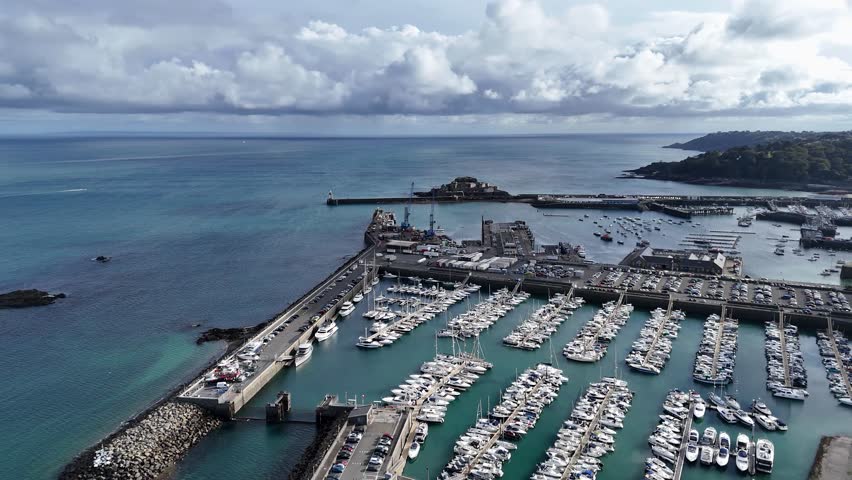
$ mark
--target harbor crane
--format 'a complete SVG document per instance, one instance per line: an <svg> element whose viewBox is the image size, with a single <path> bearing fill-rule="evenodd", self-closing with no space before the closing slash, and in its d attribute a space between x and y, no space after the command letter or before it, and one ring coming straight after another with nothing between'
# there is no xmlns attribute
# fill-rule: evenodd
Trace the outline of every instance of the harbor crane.
<svg viewBox="0 0 852 480"><path fill-rule="evenodd" d="M401 224L402 229L406 230L411 227L409 220L411 208L413 202L413 198L414 182L412 182L411 185L408 202L404 209L404 217L402 225Z"/></svg>

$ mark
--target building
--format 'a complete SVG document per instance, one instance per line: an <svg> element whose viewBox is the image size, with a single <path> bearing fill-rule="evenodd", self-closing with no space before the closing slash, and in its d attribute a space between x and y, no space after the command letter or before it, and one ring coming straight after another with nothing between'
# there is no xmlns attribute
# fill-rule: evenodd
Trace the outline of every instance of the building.
<svg viewBox="0 0 852 480"><path fill-rule="evenodd" d="M645 247L634 250L620 264L633 267L662 270L696 273L717 275L722 274L725 270L727 259L725 255L719 252L713 252L690 250L679 250L657 249Z"/></svg>
<svg viewBox="0 0 852 480"><path fill-rule="evenodd" d="M508 192L501 190L496 186L486 182L482 182L473 177L465 177L456 177L452 182L433 189L427 192L415 192L414 195L421 197L426 197L433 196L440 199L448 197L461 198L480 198L484 199L503 198L512 197Z"/></svg>
<svg viewBox="0 0 852 480"><path fill-rule="evenodd" d="M519 256L528 256L534 254L535 244L534 237L529 227L525 222L520 220L509 223L495 223L491 220L482 220L482 245L487 248L492 248L498 256L502 255L514 257Z"/></svg>

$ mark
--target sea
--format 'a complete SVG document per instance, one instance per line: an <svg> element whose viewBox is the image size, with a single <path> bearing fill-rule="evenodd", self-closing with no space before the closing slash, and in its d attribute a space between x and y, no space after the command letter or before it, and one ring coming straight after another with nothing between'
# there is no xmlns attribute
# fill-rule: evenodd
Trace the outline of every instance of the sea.
<svg viewBox="0 0 852 480"><path fill-rule="evenodd" d="M694 137L687 135L567 135L563 136L440 138L167 138L30 137L0 139L0 292L30 287L69 295L48 307L0 311L0 350L5 361L5 382L0 394L0 478L52 478L75 456L183 382L225 350L222 343L194 344L200 329L254 325L279 312L363 246L363 232L374 205L327 207L325 201L330 192L337 197L402 196L448 182L456 176L474 176L513 193L781 194L785 192L617 178L621 171L656 161L676 161L694 153L660 147ZM637 310L601 362L588 366L557 360L570 380L505 466L505 479L528 478L587 383L618 372L636 392L634 404L599 479L641 478L642 460L650 454L646 441L669 388L708 390L690 380L692 358L701 336L703 318L687 317L667 368L656 378L624 370L623 359L650 312ZM292 391L295 412L308 414L327 392L365 402L381 398L439 350L449 351L450 343L434 339L441 320L427 323L388 348L364 352L353 345L368 323L362 320L363 302L331 341L319 344L309 364L282 372L245 408L246 417L256 413L281 389ZM764 397L776 413L790 423L789 432L766 434L777 446L775 479L805 479L821 434L852 434L852 411L839 407L828 391L813 332L801 332L811 395L803 404L766 399L762 325L742 323L733 391L742 399ZM310 425L236 421L206 437L169 475L177 479L239 478L284 479L315 435ZM405 472L416 479L434 478L449 459L452 443L524 368L551 358L548 349L528 353L504 347L499 340L546 298L533 297L482 335L481 346L495 367L450 407L446 423L431 429L426 445ZM435 206L435 219L454 239L478 238L480 219L527 220L540 243L583 243L590 259L615 263L633 247L598 241L588 220L629 214L647 220L665 218L656 213L580 211L542 212L525 205L486 203ZM780 258L773 254L775 241L783 235L798 238L795 228L756 221L737 245L745 257L744 272L752 276L838 283L837 277L821 277L818 273L843 257L824 254L817 263L789 254ZM656 246L675 247L690 233L737 229L735 217L705 217L691 224L668 225L645 236ZM552 339L557 353L599 306L588 304L563 324ZM735 475L733 471L689 466L683 478L708 479ZM428 223L429 205L414 205L411 221L423 227ZM91 260L99 254L113 257L107 264ZM455 305L449 314L461 313L469 303ZM722 428L712 414L703 423ZM402 205L385 206L402 216ZM738 434L741 427L723 427Z"/></svg>

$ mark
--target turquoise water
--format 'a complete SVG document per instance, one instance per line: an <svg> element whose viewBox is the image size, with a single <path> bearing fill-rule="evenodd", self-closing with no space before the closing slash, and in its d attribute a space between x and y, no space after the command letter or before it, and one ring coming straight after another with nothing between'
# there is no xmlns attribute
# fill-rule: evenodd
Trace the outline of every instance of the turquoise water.
<svg viewBox="0 0 852 480"><path fill-rule="evenodd" d="M705 187L653 181L612 179L622 170L655 161L682 159L686 152L658 148L686 136L587 136L508 138L288 140L284 139L3 139L0 148L0 291L29 287L66 292L70 297L49 307L0 312L0 349L10 361L0 405L7 414L0 437L0 478L49 478L76 454L191 375L222 350L222 345L195 346L193 323L215 326L250 325L268 318L336 268L342 258L358 250L372 206L326 207L323 202L330 188L339 196L404 195L411 180L424 189L460 175L475 175L513 192L772 193L767 191ZM334 342L322 346L306 368L281 374L252 404L256 409L281 387L294 391L297 408L311 409L326 392L353 393L374 399L387 391L435 351L429 325L391 349L361 353L347 339L358 334L364 322L353 315ZM193 450L174 475L179 478L208 478L222 471L276 479L295 461L313 433L308 428L242 423L227 426ZM615 261L629 248L596 243L589 227L570 218L546 217L523 205L467 204L437 206L437 219L451 235L476 238L481 214L500 220L528 219L540 241L583 241L593 259ZM472 419L478 402L497 392L539 355L507 351L507 365L499 365L454 407L460 430ZM745 271L763 276L778 270L798 277L823 269L788 255L782 267L762 240L756 238ZM568 369L572 380L534 433L550 444L546 426L568 414L568 403L598 371L593 367L585 377ZM433 437L415 467L445 463ZM514 459L509 469L529 469L544 449L529 447L530 463ZM412 220L423 225L428 217L428 206L416 206ZM554 342L558 352L574 326L569 321ZM824 375L811 371L812 404ZM675 349L691 359L694 346L678 340ZM511 328L520 318L505 318L493 332ZM101 253L115 258L103 266L89 260ZM504 354L495 340L485 345L487 353ZM662 392L672 383L662 378L652 379ZM763 366L760 362L749 376L762 379ZM757 221L754 231L772 228ZM660 242L683 234L671 231ZM647 402L658 405L661 394Z"/></svg>

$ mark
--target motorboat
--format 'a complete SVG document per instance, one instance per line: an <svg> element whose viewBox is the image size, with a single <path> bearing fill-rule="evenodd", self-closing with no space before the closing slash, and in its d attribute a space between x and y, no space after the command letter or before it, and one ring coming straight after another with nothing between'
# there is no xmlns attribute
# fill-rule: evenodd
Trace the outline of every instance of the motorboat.
<svg viewBox="0 0 852 480"><path fill-rule="evenodd" d="M774 444L767 439L762 438L757 440L755 454L755 467L758 472L771 473L774 465Z"/></svg>
<svg viewBox="0 0 852 480"><path fill-rule="evenodd" d="M749 415L749 414L742 410L734 410L733 414L739 422L746 426L746 427L750 428L754 425L754 421Z"/></svg>
<svg viewBox="0 0 852 480"><path fill-rule="evenodd" d="M760 414L767 415L773 414L766 404L758 399L753 401L752 406L752 411Z"/></svg>
<svg viewBox="0 0 852 480"><path fill-rule="evenodd" d="M698 419L702 419L705 413L706 409L706 405L702 402L695 402L693 408L693 414L694 418Z"/></svg>
<svg viewBox="0 0 852 480"><path fill-rule="evenodd" d="M720 418L727 423L737 423L738 420L734 413L731 409L725 407L717 407L717 413Z"/></svg>
<svg viewBox="0 0 852 480"><path fill-rule="evenodd" d="M736 399L736 398L730 395L725 395L724 397L726 405L732 409L736 410L740 410L742 408Z"/></svg>
<svg viewBox="0 0 852 480"><path fill-rule="evenodd" d="M316 339L321 342L326 340L332 336L338 331L338 327L336 323L332 321L329 321L322 324L318 329L315 335Z"/></svg>
<svg viewBox="0 0 852 480"><path fill-rule="evenodd" d="M761 414L756 414L753 419L763 428L769 431L774 431L778 429L778 425L771 417Z"/></svg>
<svg viewBox="0 0 852 480"><path fill-rule="evenodd" d="M729 457L730 449L731 444L729 435L725 432L720 432L719 437L719 449L718 454L716 458L716 462L718 466L722 467L726 467L729 461Z"/></svg>
<svg viewBox="0 0 852 480"><path fill-rule="evenodd" d="M357 293L353 296L352 301L353 303L357 303L363 300L363 294L359 292L360 293Z"/></svg>
<svg viewBox="0 0 852 480"><path fill-rule="evenodd" d="M351 314L355 309L355 307L353 303L349 301L347 301L342 303L340 309L338 313L341 317L345 317Z"/></svg>
<svg viewBox="0 0 852 480"><path fill-rule="evenodd" d="M408 451L408 457L410 460L414 460L418 457L421 445L419 442L415 441L411 443L411 444Z"/></svg>
<svg viewBox="0 0 852 480"><path fill-rule="evenodd" d="M706 465L710 465L714 463L716 452L713 446L706 445L701 447L700 454L700 460L702 464Z"/></svg>
<svg viewBox="0 0 852 480"><path fill-rule="evenodd" d="M699 453L699 447L695 444L691 443L687 445L685 456L690 463L694 463L698 459Z"/></svg>
<svg viewBox="0 0 852 480"><path fill-rule="evenodd" d="M295 358L295 366L299 366L305 363L309 360L312 355L313 351L313 343L303 343L298 346Z"/></svg>
<svg viewBox="0 0 852 480"><path fill-rule="evenodd" d="M737 451L736 458L736 462L735 460L737 470L741 472L746 472L749 467L749 454L748 450L741 449Z"/></svg>
<svg viewBox="0 0 852 480"><path fill-rule="evenodd" d="M707 427L704 431L700 443L703 445L715 445L717 436L717 432L715 428L711 427Z"/></svg>

